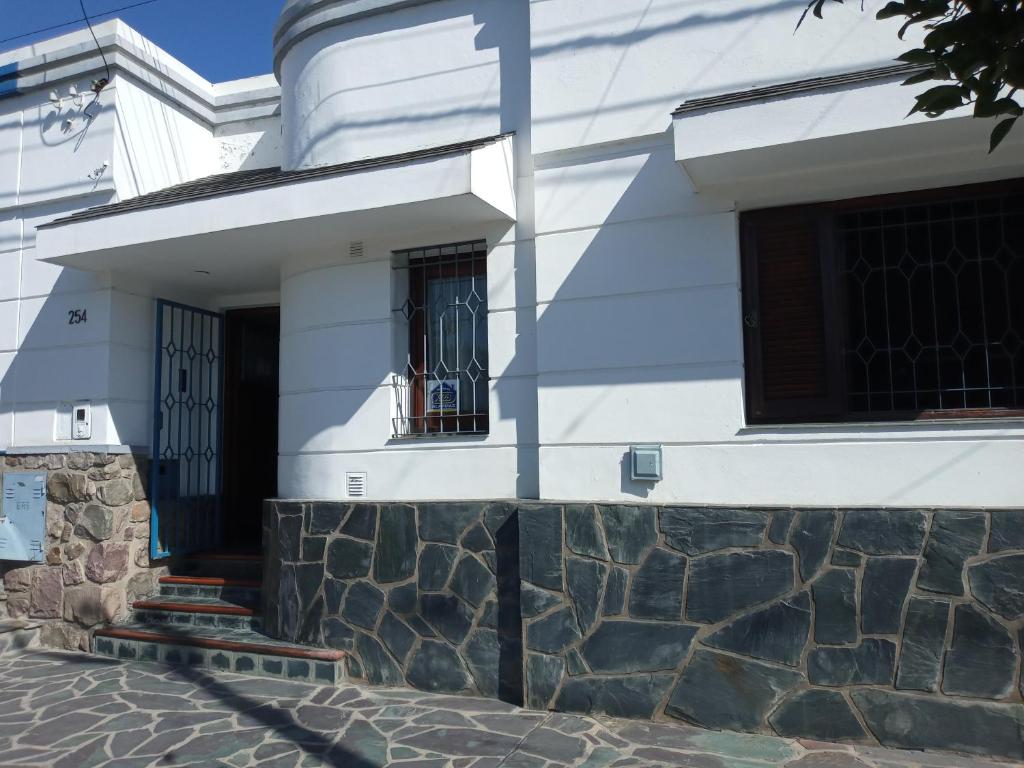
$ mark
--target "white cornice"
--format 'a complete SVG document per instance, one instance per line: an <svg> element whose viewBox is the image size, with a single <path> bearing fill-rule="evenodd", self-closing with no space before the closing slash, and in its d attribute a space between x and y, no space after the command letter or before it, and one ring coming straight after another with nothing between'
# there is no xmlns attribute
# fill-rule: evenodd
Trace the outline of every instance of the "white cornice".
<svg viewBox="0 0 1024 768"><path fill-rule="evenodd" d="M125 75L177 104L210 126L216 126L273 115L279 110L281 91L272 74L219 84L212 84L118 19L94 26L100 50L85 29L0 54L0 98L53 88L57 83L96 75L104 71L101 49L113 74Z"/></svg>
<svg viewBox="0 0 1024 768"><path fill-rule="evenodd" d="M327 28L375 15L391 12L439 0L288 0L275 26L273 39L274 49L274 73L280 79L282 61L289 50L300 41L313 34Z"/></svg>

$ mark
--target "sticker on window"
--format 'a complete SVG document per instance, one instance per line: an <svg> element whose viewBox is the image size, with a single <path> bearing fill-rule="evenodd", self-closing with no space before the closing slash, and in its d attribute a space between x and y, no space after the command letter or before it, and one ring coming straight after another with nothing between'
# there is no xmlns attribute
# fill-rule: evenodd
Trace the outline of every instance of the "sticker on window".
<svg viewBox="0 0 1024 768"><path fill-rule="evenodd" d="M442 380L427 380L427 412L432 415L439 414L452 414L458 412L458 403L459 383L458 379L446 379Z"/></svg>

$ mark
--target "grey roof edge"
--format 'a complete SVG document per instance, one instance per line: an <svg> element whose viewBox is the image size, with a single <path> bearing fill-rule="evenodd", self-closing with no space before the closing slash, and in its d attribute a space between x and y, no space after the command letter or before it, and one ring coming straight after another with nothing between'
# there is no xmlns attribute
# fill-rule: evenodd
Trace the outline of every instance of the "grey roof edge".
<svg viewBox="0 0 1024 768"><path fill-rule="evenodd" d="M421 160L465 153L499 142L514 135L514 131L447 145L374 158L363 159L340 164L288 171L276 167L211 175L126 200L89 208L38 226L39 230L53 228L88 220L98 219L120 214L269 188L305 181Z"/></svg>
<svg viewBox="0 0 1024 768"><path fill-rule="evenodd" d="M901 64L897 64L819 77L811 78L688 100L673 111L673 117L697 111L735 105L749 102L794 95L843 86L902 77L907 77L930 68L926 65Z"/></svg>
<svg viewBox="0 0 1024 768"><path fill-rule="evenodd" d="M273 69L279 80L283 60L289 50L304 39L324 29L376 15L397 11L402 9L439 1L435 0L290 0L283 9L274 27L273 40L274 57Z"/></svg>

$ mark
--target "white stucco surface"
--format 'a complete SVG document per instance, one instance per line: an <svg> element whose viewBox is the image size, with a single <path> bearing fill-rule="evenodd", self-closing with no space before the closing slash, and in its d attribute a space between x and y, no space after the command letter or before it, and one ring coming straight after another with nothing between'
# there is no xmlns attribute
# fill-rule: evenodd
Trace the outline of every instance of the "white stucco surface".
<svg viewBox="0 0 1024 768"><path fill-rule="evenodd" d="M94 121L64 130L47 94L87 84L97 65L79 34L1 57L0 64L47 54L54 74L18 80L22 93L0 99L0 448L53 443L53 412L60 402L89 399L94 405L94 442L148 445L151 430L153 299L170 298L212 309L281 304L279 495L309 498L343 498L346 472L367 472L368 496L378 499L540 498L725 504L1019 506L1024 496L1024 422L1007 418L959 422L752 426L746 423L738 212L759 207L1024 176L1020 137L994 156L986 154L987 125L964 118L904 120L912 92L891 78L672 116L684 100L889 65L909 44L873 17L881 2L838 4L793 32L803 4L797 0L441 0L325 26L290 46L281 60L279 92L272 76L227 84L208 83L116 21L99 29L118 70ZM408 340L395 312L404 276L392 267L395 250L476 239L487 240L490 430L487 436L395 439L392 378L405 364ZM157 207L45 230L37 241L35 227L78 209L140 195L210 174L269 167L313 168L410 152L503 134L509 138L466 155L373 168L356 175ZM623 462L631 443L664 445L664 480L653 485L631 482ZM68 326L67 311L88 308L89 324Z"/></svg>

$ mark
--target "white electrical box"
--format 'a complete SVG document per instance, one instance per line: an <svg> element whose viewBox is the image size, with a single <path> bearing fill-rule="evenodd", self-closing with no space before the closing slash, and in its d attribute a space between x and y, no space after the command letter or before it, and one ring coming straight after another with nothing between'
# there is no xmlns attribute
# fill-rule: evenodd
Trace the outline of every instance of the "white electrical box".
<svg viewBox="0 0 1024 768"><path fill-rule="evenodd" d="M72 439L77 440L86 440L91 439L91 407L89 403L76 403L73 408L72 413Z"/></svg>

